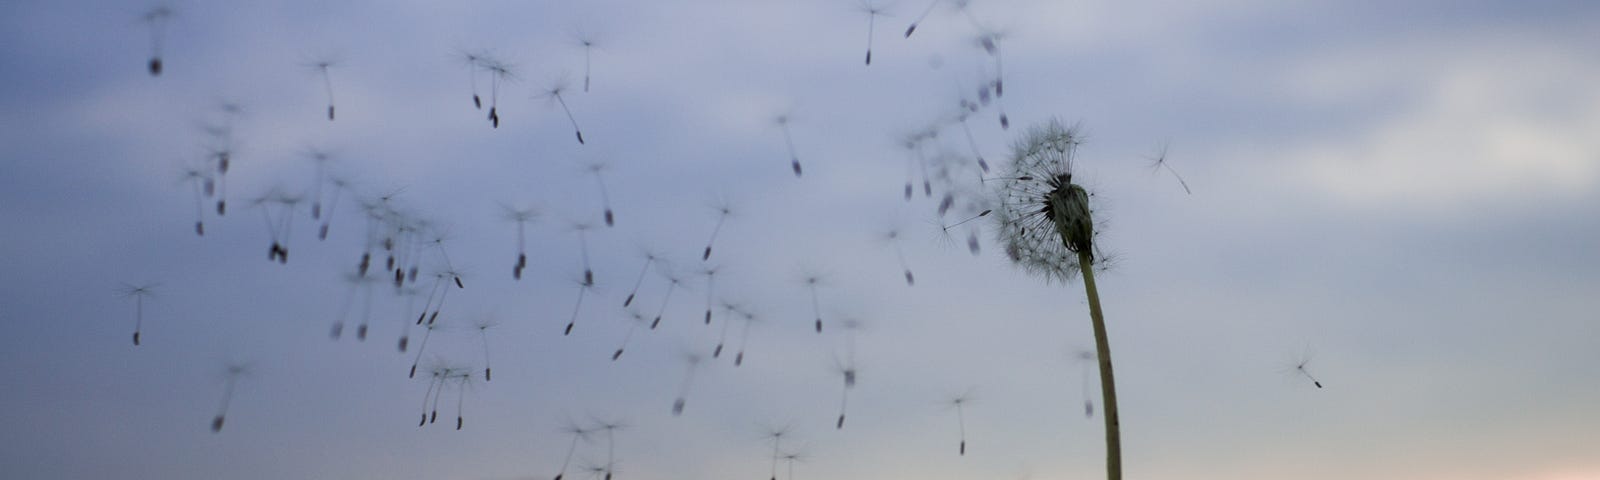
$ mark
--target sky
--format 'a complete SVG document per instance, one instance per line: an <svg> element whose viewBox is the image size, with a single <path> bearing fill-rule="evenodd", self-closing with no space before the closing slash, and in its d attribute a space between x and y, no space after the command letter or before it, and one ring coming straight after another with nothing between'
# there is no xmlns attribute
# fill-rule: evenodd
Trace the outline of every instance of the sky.
<svg viewBox="0 0 1600 480"><path fill-rule="evenodd" d="M158 23L141 20L158 4L80 0L0 4L0 361L0 471L13 478L351 478L552 479L572 454L566 479L609 468L617 479L768 478L773 467L772 429L784 429L779 478L1091 479L1105 474L1098 378L1077 356L1094 345L1082 283L1049 281L1009 264L989 217L943 229L984 209L1000 181L982 181L977 155L1003 176L1016 138L1053 118L1083 129L1075 177L1092 191L1101 247L1116 260L1097 276L1117 375L1126 479L1600 479L1600 320L1594 312L1600 277L1600 58L1593 54L1600 7L1590 2L1405 1L1401 2L899 0L871 20L858 1L180 2ZM382 266L387 236L422 274L397 292ZM506 208L537 211L525 228L526 266L517 280L518 228ZM461 54L485 53L513 74L498 84ZM957 122L962 107L998 77L1005 90ZM425 302L440 313L432 330L414 323ZM622 424L575 441L567 428ZM434 388L435 368L469 377ZM354 282L363 251L374 258L366 281ZM275 238L293 255L267 262ZM230 152L228 173L217 175L217 150ZM124 289L153 284L143 303ZM586 253L595 288L581 289ZM162 73L147 70L157 39Z"/></svg>

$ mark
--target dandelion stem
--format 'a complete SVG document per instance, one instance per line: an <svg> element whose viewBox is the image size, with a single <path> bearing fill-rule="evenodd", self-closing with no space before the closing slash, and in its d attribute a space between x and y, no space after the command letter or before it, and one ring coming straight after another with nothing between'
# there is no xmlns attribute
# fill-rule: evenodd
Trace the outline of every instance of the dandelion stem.
<svg viewBox="0 0 1600 480"><path fill-rule="evenodd" d="M1108 480L1121 480L1121 469L1120 427L1108 337L1097 289L1093 274L1093 253L1086 249L1077 252L1079 265L1088 299L1096 344L1104 409Z"/></svg>

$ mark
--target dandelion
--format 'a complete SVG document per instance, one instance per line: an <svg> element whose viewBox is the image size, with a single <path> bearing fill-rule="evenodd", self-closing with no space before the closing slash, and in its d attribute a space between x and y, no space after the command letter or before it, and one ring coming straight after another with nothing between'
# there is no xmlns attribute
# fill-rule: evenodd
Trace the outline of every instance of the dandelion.
<svg viewBox="0 0 1600 480"><path fill-rule="evenodd" d="M908 286L914 286L915 282L915 278L906 259L901 243L901 231L899 227L891 228L880 236L880 240L889 244L894 250L905 280Z"/></svg>
<svg viewBox="0 0 1600 480"><path fill-rule="evenodd" d="M498 89L499 85L517 80L517 76L511 65L497 60L485 58L481 63L482 68L490 72L491 94L491 107L487 117L491 122L493 128L497 128L500 121L497 108ZM478 97L474 92L474 101L478 103Z"/></svg>
<svg viewBox="0 0 1600 480"><path fill-rule="evenodd" d="M579 289L572 315L564 330L564 336L569 335L573 329L581 311L583 300L587 292L593 289L595 285L592 281L592 277L586 277L584 280L577 282Z"/></svg>
<svg viewBox="0 0 1600 480"><path fill-rule="evenodd" d="M453 375L458 392L458 410L456 430L462 430L464 423L464 399L466 391L473 385L474 378L470 369L461 369Z"/></svg>
<svg viewBox="0 0 1600 480"><path fill-rule="evenodd" d="M875 27L875 21L878 16L886 15L884 8L876 4L870 0L863 0L860 5L860 10L867 14L868 20L868 29L865 61L865 65L871 66L872 61L872 50Z"/></svg>
<svg viewBox="0 0 1600 480"><path fill-rule="evenodd" d="M326 240L334 213L336 211L342 192L350 188L348 180L336 177L329 182L333 185L332 192L332 198L323 216L318 235L319 240Z"/></svg>
<svg viewBox="0 0 1600 480"><path fill-rule="evenodd" d="M673 416L680 416L685 408L686 399L698 368L704 357L699 354L690 352L684 352L681 357L682 361L686 364L686 372L683 380L680 384L677 397L675 398L672 410Z"/></svg>
<svg viewBox="0 0 1600 480"><path fill-rule="evenodd" d="M569 421L568 426L562 431L571 435L571 440L568 451L565 456L561 469L553 480L562 480L568 468L575 453L579 442L588 440L592 431L579 426L575 423Z"/></svg>
<svg viewBox="0 0 1600 480"><path fill-rule="evenodd" d="M261 209L272 243L269 252L269 261L277 261L281 264L287 263L288 247L288 241L291 236L294 213L297 205L302 201L304 197L288 194L275 190L253 201L253 205ZM273 218L272 208L277 206L277 218Z"/></svg>
<svg viewBox="0 0 1600 480"><path fill-rule="evenodd" d="M618 420L596 420L596 430L605 432L607 446L607 460L605 466L605 480L610 480L615 470L616 461L615 456L615 439L614 435L616 431L625 429L628 425Z"/></svg>
<svg viewBox="0 0 1600 480"><path fill-rule="evenodd" d="M788 152L791 158L791 166L794 174L798 179L802 174L802 168L795 149L789 127L790 119L789 114L779 114L774 120L783 134Z"/></svg>
<svg viewBox="0 0 1600 480"><path fill-rule="evenodd" d="M479 333L483 348L485 364L484 365L484 380L487 382L492 380L492 372L490 356L489 342L487 336L487 331L499 324L491 317L485 316L475 320L474 327Z"/></svg>
<svg viewBox="0 0 1600 480"><path fill-rule="evenodd" d="M591 286L595 283L593 272L590 265L589 251L587 242L587 238L588 231L594 227L586 223L578 222L571 225L571 229L577 233L580 241L580 254L583 270L583 278L582 282L584 285Z"/></svg>
<svg viewBox="0 0 1600 480"><path fill-rule="evenodd" d="M204 236L204 224L203 220L204 210L203 204L205 195L204 190L213 184L212 177L201 168L185 168L182 173L182 181L192 185L194 194L195 218L195 231L198 236Z"/></svg>
<svg viewBox="0 0 1600 480"><path fill-rule="evenodd" d="M1090 396L1090 387L1091 372L1090 368L1094 365L1096 357L1094 352L1090 350L1085 349L1075 352L1075 360L1080 364L1081 368L1080 376L1081 378L1081 397L1083 402L1085 418L1092 418L1094 410L1094 405Z"/></svg>
<svg viewBox="0 0 1600 480"><path fill-rule="evenodd" d="M596 36L591 33L580 30L575 35L577 44L583 49L584 59L584 85L583 89L584 93L590 92L591 79L592 53L596 45Z"/></svg>
<svg viewBox="0 0 1600 480"><path fill-rule="evenodd" d="M990 168L983 156L972 133L969 125L966 120L970 115L971 111L964 109L957 115L958 122L961 126L970 148L983 174L989 173ZM965 98L961 101L966 102Z"/></svg>
<svg viewBox="0 0 1600 480"><path fill-rule="evenodd" d="M931 0L927 6L923 11L907 28L904 33L904 38L909 38L915 31L921 22L927 18L935 8L942 0Z"/></svg>
<svg viewBox="0 0 1600 480"><path fill-rule="evenodd" d="M218 216L224 216L226 212L227 185L226 180L226 175L231 167L232 153L231 149L225 148L213 149L209 152L209 156L215 159L217 167L216 184L217 201L216 206L216 211Z"/></svg>
<svg viewBox="0 0 1600 480"><path fill-rule="evenodd" d="M312 60L306 65L316 71L319 76L323 79L328 101L327 112L327 116L330 121L335 120L335 106L333 85L331 79L330 68L337 65L338 61L332 58L323 58Z"/></svg>
<svg viewBox="0 0 1600 480"><path fill-rule="evenodd" d="M733 322L729 321L724 321L720 330L718 340L714 348L712 358L719 358L724 348L729 328ZM730 319L737 319L740 311L737 305L727 301L722 301L721 307Z"/></svg>
<svg viewBox="0 0 1600 480"><path fill-rule="evenodd" d="M710 266L699 271L706 279L706 304L704 319L704 324L709 325L712 319L713 301L715 293L715 279L720 270L719 266Z"/></svg>
<svg viewBox="0 0 1600 480"><path fill-rule="evenodd" d="M786 462L787 476L788 480L792 480L795 478L794 473L794 467L797 462L803 462L807 457L803 452L795 451L782 454L780 458Z"/></svg>
<svg viewBox="0 0 1600 480"><path fill-rule="evenodd" d="M543 96L556 102L562 109L568 118L574 129L578 143L585 144L581 130L570 109L564 100L562 94L566 91L568 87L565 80L558 80L550 85L544 92Z"/></svg>
<svg viewBox="0 0 1600 480"><path fill-rule="evenodd" d="M1170 165L1167 161L1168 145L1164 143L1153 157L1146 157L1150 162L1149 166L1153 173L1159 173L1164 167L1178 181L1187 194L1192 194L1192 192L1184 179Z"/></svg>
<svg viewBox="0 0 1600 480"><path fill-rule="evenodd" d="M948 237L950 230L977 219L989 215L993 210L986 209L977 214L952 224L941 224L940 226L944 236ZM967 240L968 250L974 255L978 255L980 248L979 241L976 233L976 229L969 229Z"/></svg>
<svg viewBox="0 0 1600 480"><path fill-rule="evenodd" d="M445 369L438 367L430 368L431 372L430 381L424 396L421 408L421 416L418 427L421 427L427 424L429 419L429 407L435 394L436 389L442 390L442 380L445 373Z"/></svg>
<svg viewBox="0 0 1600 480"><path fill-rule="evenodd" d="M957 414L960 439L958 451L959 455L964 456L966 445L964 410L965 406L973 400L972 392L970 389L966 392L948 399L946 403L955 409Z"/></svg>
<svg viewBox="0 0 1600 480"><path fill-rule="evenodd" d="M142 21L149 25L151 40L151 54L148 64L148 70L151 76L159 76L163 70L163 53L167 24L174 15L174 11L170 7L163 5L152 8L141 16Z"/></svg>
<svg viewBox="0 0 1600 480"><path fill-rule="evenodd" d="M525 226L537 218L538 213L536 208L528 207L520 209L505 205L501 205L503 219L516 223L517 227L517 259L513 268L513 277L518 281L522 277L522 273L527 266Z"/></svg>
<svg viewBox="0 0 1600 480"><path fill-rule="evenodd" d="M425 330L424 335L419 344L419 348L415 359L409 373L408 378L414 378L419 364L426 347L428 339L430 338L433 331L439 328L440 324L430 322L424 326Z"/></svg>
<svg viewBox="0 0 1600 480"><path fill-rule="evenodd" d="M409 321L409 314L415 309L415 299L420 295L421 291L419 288L412 286L401 288L398 293L406 298L406 316L402 321L402 333L397 342L397 348L400 353L406 353L409 342L409 333L412 322Z"/></svg>
<svg viewBox="0 0 1600 480"><path fill-rule="evenodd" d="M646 249L643 253L645 258L645 262L638 275L634 284L623 305L625 308L630 306L651 266L660 260L660 257L652 251Z"/></svg>
<svg viewBox="0 0 1600 480"><path fill-rule="evenodd" d="M624 338L610 359L614 362L620 358L636 330L642 325L647 325L648 321L644 316L636 311L630 310L628 314L629 327L625 334Z"/></svg>
<svg viewBox="0 0 1600 480"><path fill-rule="evenodd" d="M339 314L331 330L331 338L337 340L341 337L345 324L346 317L353 302L358 290L363 290L364 301L363 316L357 330L358 340L364 341L367 334L371 310L373 278L354 274L345 274L342 279L350 285L347 295L341 305Z"/></svg>
<svg viewBox="0 0 1600 480"><path fill-rule="evenodd" d="M320 220L322 212L322 195L327 166L333 159L332 153L314 148L309 148L302 153L311 160L315 166L315 173L312 191L311 216L313 220Z"/></svg>
<svg viewBox="0 0 1600 480"><path fill-rule="evenodd" d="M655 316L650 324L652 330L657 328L661 321L665 311L670 303L673 294L678 288L682 288L684 281L682 278L675 275L670 272L663 272L663 275L669 283L666 291L663 296L661 304Z"/></svg>
<svg viewBox="0 0 1600 480"><path fill-rule="evenodd" d="M745 356L746 347L748 343L749 333L751 326L758 321L754 313L747 311L742 311L739 316L743 321L740 334L740 342L735 357L734 367L740 367Z"/></svg>
<svg viewBox="0 0 1600 480"><path fill-rule="evenodd" d="M455 56L467 65L469 72L469 77L471 84L472 100L475 108L482 110L481 100L479 94L478 87L477 74L479 70L484 68L484 62L487 58L487 53L461 50L458 50ZM491 111L491 120L493 120L493 114Z"/></svg>
<svg viewBox="0 0 1600 480"><path fill-rule="evenodd" d="M1057 120L1031 129L1014 145L1011 177L1030 179L1005 181L997 190L1000 206L996 215L999 237L1011 260L1026 270L1042 275L1048 281L1069 281L1080 274L1083 279L1094 331L1104 408L1108 479L1121 479L1120 429L1107 331L1093 274L1097 261L1095 236L1089 192L1073 181L1074 155L1082 137L1077 128L1066 128Z"/></svg>
<svg viewBox="0 0 1600 480"><path fill-rule="evenodd" d="M141 342L142 324L142 308L145 298L154 296L154 288L158 285L151 283L141 284L137 285L124 283L119 291L122 297L126 298L130 297L134 298L136 306L135 313L135 327L132 336L132 341L135 346L139 346Z"/></svg>
<svg viewBox="0 0 1600 480"><path fill-rule="evenodd" d="M240 363L231 363L225 366L224 375L224 390L217 413L214 417L211 424L211 431L216 434L222 429L235 389L236 384L239 378L249 373L249 367Z"/></svg>
<svg viewBox="0 0 1600 480"><path fill-rule="evenodd" d="M769 427L766 431L765 436L772 439L773 447L773 451L771 457L772 462L771 473L771 480L776 480L777 464L781 457L780 451L783 438L791 433L789 427L786 426L782 427Z"/></svg>
<svg viewBox="0 0 1600 480"><path fill-rule="evenodd" d="M1284 369L1284 372L1295 376L1302 377L1312 382L1316 388L1321 389L1323 386L1318 379L1311 374L1307 368L1315 355L1308 346L1301 354L1297 356L1290 362L1290 366Z"/></svg>
<svg viewBox="0 0 1600 480"><path fill-rule="evenodd" d="M858 370L853 358L841 360L835 356L835 371L841 374L844 383L841 393L841 398L839 412L836 423L836 429L841 429L845 421L847 409L849 392L852 390L856 383Z"/></svg>
<svg viewBox="0 0 1600 480"><path fill-rule="evenodd" d="M713 246L726 220L734 214L731 204L725 199L719 198L713 203L712 208L717 213L717 220L703 251L702 257L702 261L708 261L713 249Z"/></svg>
<svg viewBox="0 0 1600 480"><path fill-rule="evenodd" d="M801 279L808 291L813 309L814 319L814 328L816 332L820 334L822 330L822 318L820 312L820 303L818 297L817 288L825 284L825 279L820 273L808 272L803 274Z"/></svg>

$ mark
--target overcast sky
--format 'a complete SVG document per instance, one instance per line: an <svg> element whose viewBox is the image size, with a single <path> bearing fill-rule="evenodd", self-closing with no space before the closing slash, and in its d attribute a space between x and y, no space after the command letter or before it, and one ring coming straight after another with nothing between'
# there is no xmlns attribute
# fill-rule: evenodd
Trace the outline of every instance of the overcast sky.
<svg viewBox="0 0 1600 480"><path fill-rule="evenodd" d="M161 75L151 76L152 29L139 2L12 1L0 5L0 378L0 471L13 478L553 478L573 438L562 429L613 420L615 479L767 478L773 449L767 428L790 426L779 450L803 454L795 478L1062 479L1104 476L1103 421L1081 407L1100 395L1074 352L1094 347L1081 283L1048 283L1009 264L984 218L941 234L939 226L975 214L984 195L973 151L1001 172L1021 132L1053 118L1083 126L1077 177L1093 190L1103 248L1119 260L1099 277L1117 372L1128 479L1600 479L1600 317L1600 106L1599 7L1591 2L970 1L939 1L909 39L901 34L929 3L899 0L874 21L872 65L863 65L869 17L854 0L709 0L686 2L178 2L162 26ZM385 197L412 225L423 225L416 299L396 294L361 206ZM488 52L516 75L496 89L498 129L486 119L491 83L463 62L459 52ZM439 422L418 427L434 364L474 372L465 391L451 381L438 400ZM504 206L535 206L522 279L513 280L518 226L503 217ZM608 464L606 435L578 442L568 479ZM953 115L1000 71L1005 93L966 118L972 142ZM722 309L705 325L708 265L721 266L711 301L736 303L756 318L749 328ZM585 293L569 336L583 265L575 223L585 223L596 288ZM432 334L411 324L430 291L448 291ZM289 222L287 263L267 262L272 222ZM205 236L195 235L197 194L184 169L212 177L218 195L198 199ZM347 281L366 249L374 253L370 299ZM123 287L156 284L143 306L141 345L132 346L136 304ZM221 432L211 431L232 365L243 365ZM709 262L700 260L722 198L732 207ZM859 369L842 430L837 428L846 362ZM615 226L604 226L601 188L583 166L601 162ZM933 196L904 138L933 128L921 148ZM949 400L965 392L966 455L957 455L961 426ZM318 60L326 60L338 115L330 122ZM822 275L815 294L825 330L815 333L807 273ZM435 287L431 273L454 267L466 288ZM661 252L627 309L647 249ZM565 81L562 96L585 140L546 91ZM630 310L649 318L664 311L659 328L630 327ZM1002 69L978 42L981 34L997 37ZM793 176L781 115L805 174ZM269 200L280 194L306 198L287 214ZM216 148L232 151L226 178L216 176ZM329 153L322 184L308 150ZM580 37L592 38L588 92ZM936 208L947 191L960 200L941 220ZM1149 168L1164 146L1171 171ZM1302 359L1324 389L1293 370ZM665 272L684 279L669 300ZM709 358L725 330L726 352ZM323 218L310 218L320 189Z"/></svg>

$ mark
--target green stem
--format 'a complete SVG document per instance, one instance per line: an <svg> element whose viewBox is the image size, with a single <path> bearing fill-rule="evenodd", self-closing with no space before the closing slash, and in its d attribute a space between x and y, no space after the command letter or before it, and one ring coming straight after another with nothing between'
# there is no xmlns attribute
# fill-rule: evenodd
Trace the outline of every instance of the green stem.
<svg viewBox="0 0 1600 480"><path fill-rule="evenodd" d="M1107 471L1109 480L1120 480L1122 471L1121 464L1120 427L1113 372L1106 327L1093 274L1093 256L1088 250L1078 251L1079 263L1089 304L1094 331L1103 398L1107 452Z"/></svg>

